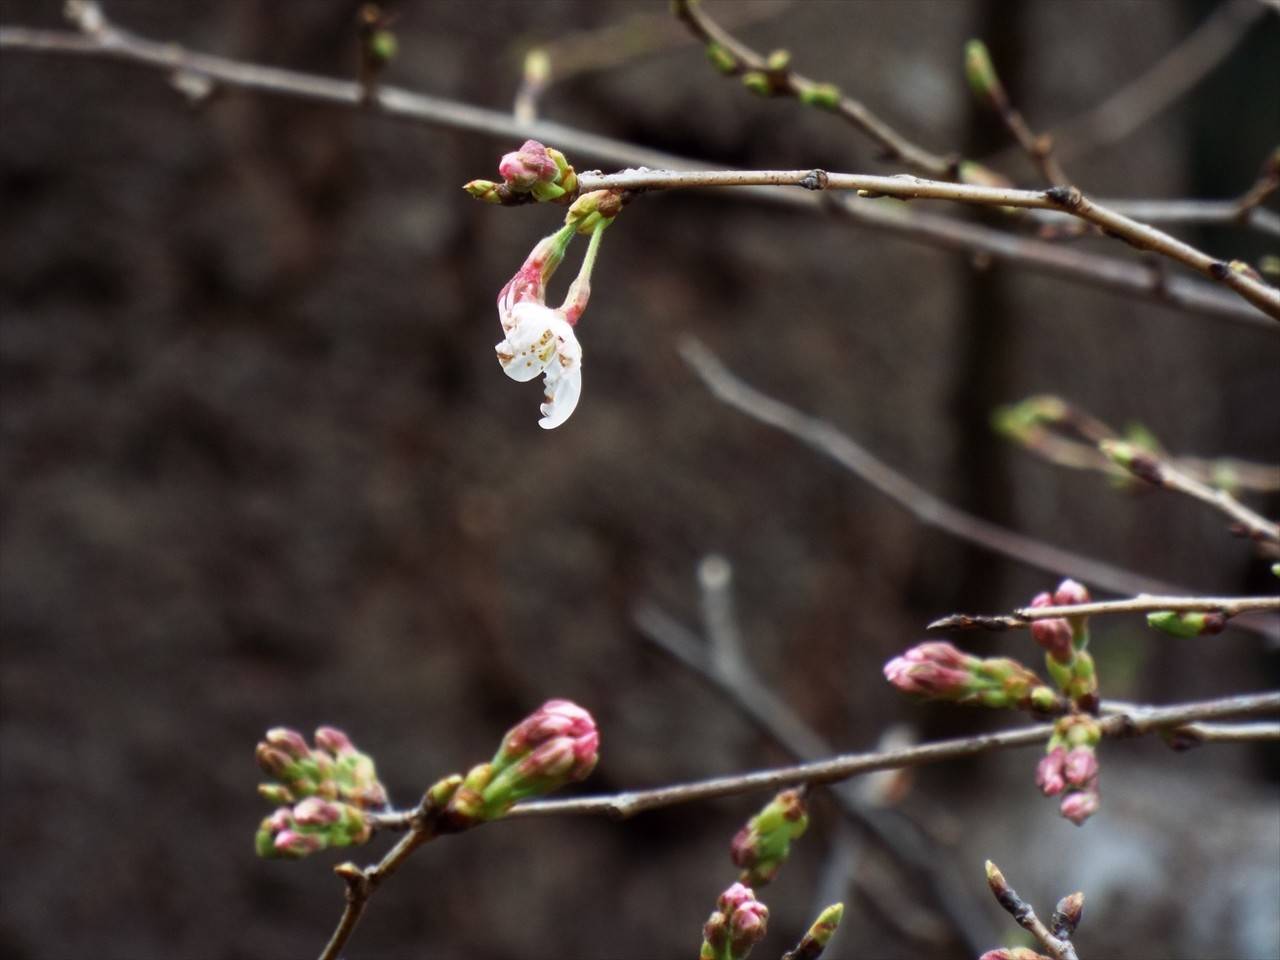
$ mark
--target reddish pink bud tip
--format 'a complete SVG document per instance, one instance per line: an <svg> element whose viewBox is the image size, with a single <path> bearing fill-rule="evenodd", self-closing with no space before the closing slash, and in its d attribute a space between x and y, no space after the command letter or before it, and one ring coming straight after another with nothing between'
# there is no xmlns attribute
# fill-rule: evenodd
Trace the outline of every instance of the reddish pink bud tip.
<svg viewBox="0 0 1280 960"><path fill-rule="evenodd" d="M1071 579L1066 579L1055 589L1054 600L1057 605L1076 605L1090 602L1091 598L1087 589L1081 584Z"/></svg>
<svg viewBox="0 0 1280 960"><path fill-rule="evenodd" d="M1060 805L1061 816L1080 826L1099 809L1099 797L1097 793L1092 791L1081 791L1071 793L1064 797Z"/></svg>
<svg viewBox="0 0 1280 960"><path fill-rule="evenodd" d="M1063 747L1056 747L1043 757L1037 766L1036 783L1045 796L1054 796L1060 793L1065 789L1066 783L1064 776L1064 765L1067 753Z"/></svg>
<svg viewBox="0 0 1280 960"><path fill-rule="evenodd" d="M1087 747L1077 747L1067 753L1063 767L1066 781L1075 786L1084 786L1098 776L1098 764L1095 752Z"/></svg>

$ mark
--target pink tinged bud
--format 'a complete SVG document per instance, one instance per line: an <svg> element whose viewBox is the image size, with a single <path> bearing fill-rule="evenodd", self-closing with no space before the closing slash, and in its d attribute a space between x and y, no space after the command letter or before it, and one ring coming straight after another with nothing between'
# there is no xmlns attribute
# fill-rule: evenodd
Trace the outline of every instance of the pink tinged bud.
<svg viewBox="0 0 1280 960"><path fill-rule="evenodd" d="M738 908L755 901L754 891L740 882L736 882L723 892L718 899L717 904L719 910L726 915L732 915Z"/></svg>
<svg viewBox="0 0 1280 960"><path fill-rule="evenodd" d="M309 757L311 752L304 737L295 730L281 727L269 730L265 735L265 739L268 744L282 751L294 759L301 759Z"/></svg>
<svg viewBox="0 0 1280 960"><path fill-rule="evenodd" d="M293 823L291 810L286 807L282 807L273 812L263 823L264 827L276 833L292 827Z"/></svg>
<svg viewBox="0 0 1280 960"><path fill-rule="evenodd" d="M301 833L286 829L277 834L273 842L274 848L278 854L291 857L303 857L324 848L324 842L320 837Z"/></svg>
<svg viewBox="0 0 1280 960"><path fill-rule="evenodd" d="M1070 662L1073 656L1072 631L1070 623L1062 618L1034 620L1031 626L1032 638L1057 661L1064 664ZM1030 603L1031 608L1040 608L1054 605L1055 601L1049 594L1041 592Z"/></svg>
<svg viewBox="0 0 1280 960"><path fill-rule="evenodd" d="M768 908L755 900L736 909L730 918L729 927L729 944L732 956L736 958L745 958L752 948L763 939L767 931Z"/></svg>
<svg viewBox="0 0 1280 960"><path fill-rule="evenodd" d="M1063 798L1060 805L1061 816L1080 826L1099 809L1099 797L1096 791L1087 790L1070 793Z"/></svg>
<svg viewBox="0 0 1280 960"><path fill-rule="evenodd" d="M1087 589L1081 584L1071 579L1064 579L1055 591L1053 599L1057 605L1074 605L1088 603L1092 600Z"/></svg>
<svg viewBox="0 0 1280 960"><path fill-rule="evenodd" d="M1066 782L1074 786L1084 786L1096 778L1098 774L1098 764L1095 752L1087 747L1077 747L1067 753L1063 767Z"/></svg>
<svg viewBox="0 0 1280 960"><path fill-rule="evenodd" d="M317 728L315 735L315 742L316 746L328 752L336 757L342 757L356 752L354 745L347 735L342 731L336 728L325 726Z"/></svg>
<svg viewBox="0 0 1280 960"><path fill-rule="evenodd" d="M1051 959L1032 949L1024 947L1013 947L1011 948L1001 948L989 951L980 956L979 960L1049 960Z"/></svg>
<svg viewBox="0 0 1280 960"><path fill-rule="evenodd" d="M300 802L293 808L293 815L295 822L301 825L318 826L330 825L339 821L342 817L342 810L337 804L315 797L311 797Z"/></svg>
<svg viewBox="0 0 1280 960"><path fill-rule="evenodd" d="M559 172L558 166L544 145L534 140L528 140L517 150L503 156L498 167L499 173L512 188L521 191L530 190L536 183L551 183L557 179Z"/></svg>
<svg viewBox="0 0 1280 960"><path fill-rule="evenodd" d="M1066 782L1064 775L1064 768L1067 752L1063 747L1055 747L1038 763L1035 782L1045 796L1054 796L1065 790Z"/></svg>

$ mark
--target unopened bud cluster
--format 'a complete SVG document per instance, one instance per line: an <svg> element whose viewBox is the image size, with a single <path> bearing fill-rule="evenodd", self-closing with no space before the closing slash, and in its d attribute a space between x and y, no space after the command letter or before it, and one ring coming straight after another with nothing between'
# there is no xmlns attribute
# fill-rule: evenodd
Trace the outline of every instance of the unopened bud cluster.
<svg viewBox="0 0 1280 960"><path fill-rule="evenodd" d="M1030 630L1034 639L1046 652L1046 668L1058 688L1082 709L1091 711L1096 708L1098 687L1094 661L1086 649L1090 638L1088 618L1084 616L1033 620ZM1087 603L1091 600L1087 589L1075 581L1068 579L1063 581L1052 594L1041 592L1029 603L1032 609L1053 606L1067 606Z"/></svg>
<svg viewBox="0 0 1280 960"><path fill-rule="evenodd" d="M464 189L475 198L485 202L507 205L532 201L566 201L576 193L578 185L576 173L561 151L546 146L535 140L527 140L518 150L505 154L500 160L498 170L503 179L501 183L485 180L473 180L464 185Z"/></svg>
<svg viewBox="0 0 1280 960"><path fill-rule="evenodd" d="M1036 783L1045 796L1061 796L1060 807L1061 815L1079 826L1097 811L1099 806L1097 745L1101 739L1101 731L1097 722L1091 717L1081 714L1072 714L1060 718L1055 724L1054 732L1049 741L1046 755L1037 766Z"/></svg>
<svg viewBox="0 0 1280 960"><path fill-rule="evenodd" d="M365 813L386 808L387 793L378 779L372 758L357 750L345 733L332 727L319 727L311 747L299 732L284 727L271 729L257 746L255 757L261 769L275 781L258 786L259 794L279 807L261 823L254 843L260 857L299 857L330 847L365 843L372 833Z"/></svg>
<svg viewBox="0 0 1280 960"><path fill-rule="evenodd" d="M704 926L702 945L698 960L745 960L755 945L765 936L769 912L767 906L756 900L753 889L736 882L718 898L717 907Z"/></svg>
<svg viewBox="0 0 1280 960"><path fill-rule="evenodd" d="M980 658L963 652L948 642L932 641L917 645L887 663L884 668L885 678L902 692L927 699L1000 708L1047 709L1055 699L1053 692L1047 688L1036 674L1015 660L1007 658Z"/></svg>
<svg viewBox="0 0 1280 960"><path fill-rule="evenodd" d="M548 794L569 783L583 780L594 768L598 759L599 736L594 720L586 710L567 700L551 700L509 731L491 762L474 766L465 777L456 776L440 781L429 793L430 805L438 809L440 829L444 832L456 832L503 816L520 800Z"/></svg>
<svg viewBox="0 0 1280 960"><path fill-rule="evenodd" d="M742 871L740 881L753 887L763 886L773 879L789 855L791 842L803 835L808 825L807 807L802 790L790 789L779 793L736 834L731 843L731 859Z"/></svg>

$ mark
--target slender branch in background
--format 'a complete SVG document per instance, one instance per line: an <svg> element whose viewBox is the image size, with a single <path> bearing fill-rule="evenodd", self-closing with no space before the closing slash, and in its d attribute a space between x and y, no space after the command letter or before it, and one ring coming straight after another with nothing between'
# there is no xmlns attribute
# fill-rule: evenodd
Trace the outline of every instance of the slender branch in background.
<svg viewBox="0 0 1280 960"><path fill-rule="evenodd" d="M1154 453L1130 443L1114 440L1104 440L1099 442L1099 450L1111 460L1141 480L1156 487L1184 494L1207 504L1233 520L1233 531L1241 534L1258 543L1260 550L1270 555L1280 556L1280 525L1267 519L1241 503L1227 491L1210 486L1183 472Z"/></svg>
<svg viewBox="0 0 1280 960"><path fill-rule="evenodd" d="M1130 199L1103 199L1103 204L1134 219L1148 223L1183 224L1238 224L1271 236L1280 236L1280 214L1255 205L1242 206L1249 193L1239 200L1205 200L1183 199L1162 200Z"/></svg>
<svg viewBox="0 0 1280 960"><path fill-rule="evenodd" d="M1034 568L1060 576L1072 576L1099 588L1124 594L1179 592L1147 577L1048 545L964 512L944 502L883 463L826 422L805 415L754 389L733 375L706 347L691 337L681 342L680 354L717 399L759 421L783 431L830 458L895 502L925 524Z"/></svg>
<svg viewBox="0 0 1280 960"><path fill-rule="evenodd" d="M1236 201L1237 217L1242 219L1256 208L1280 187L1280 146L1276 146L1262 165L1257 181Z"/></svg>
<svg viewBox="0 0 1280 960"><path fill-rule="evenodd" d="M521 79L513 104L513 114L517 121L524 123L532 123L536 121L538 113L538 101L548 88L550 81L551 62L548 54L544 48L534 48L527 52L522 62Z"/></svg>
<svg viewBox="0 0 1280 960"><path fill-rule="evenodd" d="M954 178L961 162L955 157L937 155L912 142L858 101L845 95L834 85L815 81L788 68L789 57L785 51L776 51L765 57L745 45L707 16L698 0L673 0L672 11L707 48L708 55L719 70L729 76L740 76L753 91L769 96L785 96L833 112L877 143L884 150L886 160L898 161L933 178Z"/></svg>
<svg viewBox="0 0 1280 960"><path fill-rule="evenodd" d="M1060 918L1071 898L1061 901L1056 912L1053 932L1038 918L1032 906L1021 898L1008 883L997 866L989 860L985 864L989 887L1002 908L1008 912L1020 926L1032 935L1052 960L1079 960L1076 950L1070 939L1083 904L1083 895L1078 893L1073 895L1077 902L1072 919Z"/></svg>
<svg viewBox="0 0 1280 960"><path fill-rule="evenodd" d="M1256 0L1231 0L1214 9L1195 29L1150 68L1099 104L1050 128L1059 159L1067 161L1118 142L1182 97L1230 55L1266 11ZM998 165L1013 155L1014 150L1007 150L987 159L988 164Z"/></svg>
<svg viewBox="0 0 1280 960"><path fill-rule="evenodd" d="M126 61L166 71L180 84L199 83L206 97L217 88L236 89L366 110L398 120L509 139L535 138L574 153L613 163L674 169L700 166L699 162L546 121L526 124L509 114L380 84L373 99L366 103L359 83L237 61L184 49L178 44L148 40L102 21L96 30L79 33L0 26L0 50L83 56ZM1142 264L1070 250L987 227L877 202L847 202L828 196L825 208L856 223L930 245L1008 262L1082 283L1169 305L1185 311L1231 319L1267 330L1274 326L1247 305L1207 284L1179 277L1166 278ZM785 206L811 210L820 200L807 194L753 189L751 198Z"/></svg>
<svg viewBox="0 0 1280 960"><path fill-rule="evenodd" d="M1074 187L1057 187L1034 191L920 179L909 175L887 176L840 173L812 170L734 171L631 170L609 175L591 173L579 175L579 190L584 193L604 189L636 191L688 188L763 186L798 186L813 191L848 190L869 197L892 197L903 200L940 199L987 206L1061 210L1092 224L1136 248L1161 255L1228 286L1272 318L1280 320L1280 290L1265 283L1242 261L1223 262L1149 225L1141 223L1090 200Z"/></svg>
<svg viewBox="0 0 1280 960"><path fill-rule="evenodd" d="M916 766L1046 742L1054 731L1051 723L1010 731L931 743L892 752L841 755L828 760L613 795L518 804L508 813L508 818L562 815L605 815L621 820L643 812L691 802L781 788L801 784L829 784L872 771ZM1101 718L1097 723L1103 737L1124 738L1144 735L1200 721L1280 714L1280 692L1227 697L1209 701L1148 709L1136 714L1114 714Z"/></svg>
<svg viewBox="0 0 1280 960"><path fill-rule="evenodd" d="M758 391L733 375L706 347L693 338L683 340L679 353L718 400L755 419L791 435L816 451L832 459L915 516L919 521L1016 561L1059 576L1071 576L1100 589L1122 594L1185 594L1189 591L1056 547L982 519L945 503L879 460L828 423L806 415ZM1273 639L1280 638L1280 623L1254 616L1237 620L1235 625Z"/></svg>
<svg viewBox="0 0 1280 960"><path fill-rule="evenodd" d="M531 57L541 58L547 69L546 76L532 99L536 102L538 96L548 88L582 75L615 69L635 60L689 44L688 32L673 19L669 10L655 4L653 9L632 13L617 21L585 29L564 31L533 48L524 49L518 58L527 70ZM792 6L794 0L754 0L749 4L728 8L723 19L732 26L740 27L774 18ZM517 110L516 117L532 122L536 114L524 115Z"/></svg>
<svg viewBox="0 0 1280 960"><path fill-rule="evenodd" d="M1228 618L1251 611L1280 611L1280 597L1204 597L1198 598L1144 595L1129 599L1094 602L1068 606L1023 607L1005 615L952 614L934 621L927 626L928 631L981 629L999 631L1028 628L1037 620L1056 618L1169 611L1180 612L1204 612L1219 613Z"/></svg>
<svg viewBox="0 0 1280 960"><path fill-rule="evenodd" d="M655 606L641 605L633 612L633 623L643 637L714 687L754 727L798 761L813 761L835 752L831 745L814 731L741 660L735 667L714 656L711 646ZM885 811L879 810L849 784L831 785L831 793L846 820L866 833L931 892L933 902L963 946L971 953L989 938L965 884L947 872L946 858L940 858L928 837L909 818L890 818Z"/></svg>
<svg viewBox="0 0 1280 960"><path fill-rule="evenodd" d="M1119 432L1082 409L1055 395L1036 395L997 409L993 415L993 424L996 431L1028 451L1052 463L1069 468L1096 471L1113 480L1132 481L1132 474L1098 449L1100 443L1125 439ZM1228 491L1243 490L1258 492L1280 492L1280 466L1254 463L1233 458L1199 458L1164 454L1150 431L1139 425L1131 425L1127 430L1130 442L1155 455L1178 470L1202 482Z"/></svg>
<svg viewBox="0 0 1280 960"><path fill-rule="evenodd" d="M995 69L986 45L981 40L970 40L966 47L965 56L966 75L973 92L997 114L1017 143L1039 169L1044 180L1051 185L1070 184L1070 180L1053 154L1053 141L1050 135L1035 135L1020 112L1013 105Z"/></svg>

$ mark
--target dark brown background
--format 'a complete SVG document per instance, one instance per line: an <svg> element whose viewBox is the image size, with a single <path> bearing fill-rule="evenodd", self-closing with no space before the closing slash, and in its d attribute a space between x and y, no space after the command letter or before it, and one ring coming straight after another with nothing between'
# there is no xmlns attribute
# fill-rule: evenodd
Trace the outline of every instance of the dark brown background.
<svg viewBox="0 0 1280 960"><path fill-rule="evenodd" d="M587 355L582 406L562 430L537 429L537 387L509 382L493 360L495 293L559 213L475 205L457 189L516 144L297 102L231 93L193 113L156 73L125 65L5 53L0 66L0 380L3 672L0 951L11 957L306 957L319 949L341 907L330 855L299 863L255 860L254 742L269 725L340 724L376 756L395 800L408 804L431 779L488 756L504 729L547 696L571 696L596 713L604 754L590 791L672 782L782 761L727 705L644 643L629 624L633 605L648 599L695 623L697 559L716 550L732 559L750 657L770 683L841 749L867 749L890 721L909 720L925 738L976 730L988 718L905 703L882 682L879 666L943 611L1008 609L1052 580L925 530L882 497L791 441L713 402L675 354L678 337L695 333L752 382L834 422L930 489L971 510L1059 544L1211 593L1275 587L1216 515L1171 497L1131 498L1002 446L986 427L990 407L1035 392L1059 392L1112 421L1142 420L1174 451L1277 459L1280 343L1274 335L1004 268L976 274L963 257L722 194L653 196L631 206L606 237L581 335ZM1033 790L1033 752L938 767L922 774L906 808L940 838L939 867L956 875L987 948L1010 932L981 879L988 855L1041 907L1078 887L1090 898L1079 946L1087 958L1280 956L1277 752L1226 746L1175 757L1154 740L1103 748L1103 812L1078 831ZM758 796L649 814L627 824L572 819L504 824L425 849L374 901L349 957L690 957L717 892L732 878L726 843ZM789 47L806 73L838 82L930 148L986 152L1006 145L999 126L969 103L959 64L964 39L984 35L1031 123L1047 127L1094 103L1155 60L1208 12L1206 3L799 3L742 31L759 48ZM556 85L543 105L546 117L722 165L879 170L872 148L832 118L748 96L678 33L657 51ZM1068 166L1097 195L1231 196L1247 187L1279 130L1280 18L1270 15L1194 94L1123 141ZM655 3L402 3L391 83L506 110L527 45L663 9ZM206 3L142 1L107 5L125 27L245 59L340 76L353 70L351 1ZM1095 627L1104 694L1163 702L1275 687L1278 652L1240 631L1202 642L1163 639L1127 619ZM962 947L911 944L884 915L930 902L868 846L858 869L878 897L853 897L836 958L954 957ZM837 818L820 800L811 833L767 896L774 915L762 956L778 956L808 921ZM1266 245L1238 231L1185 231L1218 254L1256 257ZM3 22L57 25L59 4L2 0ZM1035 657L1024 635L972 643Z"/></svg>

